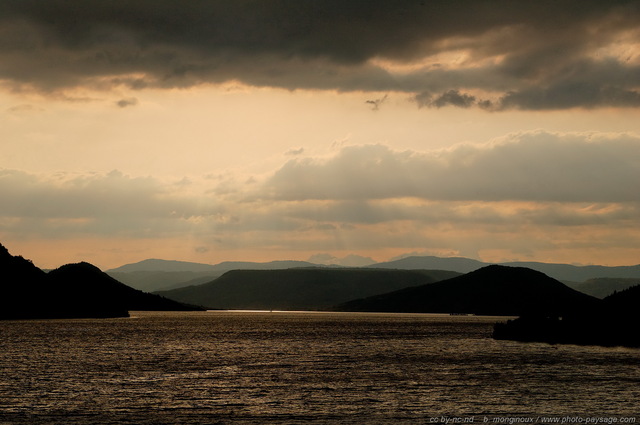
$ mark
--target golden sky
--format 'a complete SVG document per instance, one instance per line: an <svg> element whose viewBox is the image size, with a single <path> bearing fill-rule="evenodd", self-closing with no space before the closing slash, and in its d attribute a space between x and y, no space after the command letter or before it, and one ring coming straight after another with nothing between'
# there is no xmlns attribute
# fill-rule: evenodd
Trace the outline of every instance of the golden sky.
<svg viewBox="0 0 640 425"><path fill-rule="evenodd" d="M84 260L106 269L151 257L213 263L229 260L264 261L286 259L365 263L407 255L463 256L488 261L535 261L614 265L640 263L640 7L638 2L396 1L259 1L221 2L51 0L46 2L9 0L0 4L0 244L46 268Z"/></svg>

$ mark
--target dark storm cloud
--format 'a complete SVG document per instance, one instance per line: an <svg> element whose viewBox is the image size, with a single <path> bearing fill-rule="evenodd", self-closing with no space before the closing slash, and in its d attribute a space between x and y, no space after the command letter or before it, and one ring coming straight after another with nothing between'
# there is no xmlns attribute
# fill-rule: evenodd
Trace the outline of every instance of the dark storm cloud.
<svg viewBox="0 0 640 425"><path fill-rule="evenodd" d="M31 88L46 92L82 86L107 89L117 84L136 89L148 87L187 87L203 83L236 80L252 85L288 88L378 91L404 91L413 95L426 92L433 93L435 106L487 106L487 99L472 99L471 89L495 92L495 108L550 109L573 107L623 106L632 107L640 105L637 89L640 72L638 53L608 52L607 47L617 42L633 46L640 42L637 27L640 14L638 1L521 1L499 0L384 1L360 0L344 1L252 0L226 1L110 0L6 0L0 3L0 79L18 89ZM401 72L380 63L406 64L427 60L424 66ZM455 63L438 55L464 51L465 59Z"/></svg>
<svg viewBox="0 0 640 425"><path fill-rule="evenodd" d="M419 107L434 107L439 108L447 106L453 106L465 108L473 106L476 102L476 97L454 90L450 90L435 97L427 92L417 94L414 98Z"/></svg>

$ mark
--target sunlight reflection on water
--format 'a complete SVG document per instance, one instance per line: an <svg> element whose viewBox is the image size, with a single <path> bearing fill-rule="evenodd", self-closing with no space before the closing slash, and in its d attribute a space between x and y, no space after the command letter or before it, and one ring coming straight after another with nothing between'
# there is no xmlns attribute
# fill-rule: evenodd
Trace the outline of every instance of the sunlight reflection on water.
<svg viewBox="0 0 640 425"><path fill-rule="evenodd" d="M434 315L261 312L219 312L171 313L132 312L132 319L21 321L0 322L0 423L22 424L41 423L168 423L263 422L370 423L425 422L428 417L474 415L535 415L630 416L638 414L637 401L640 394L640 349L563 346L496 341L488 338L496 318Z"/></svg>

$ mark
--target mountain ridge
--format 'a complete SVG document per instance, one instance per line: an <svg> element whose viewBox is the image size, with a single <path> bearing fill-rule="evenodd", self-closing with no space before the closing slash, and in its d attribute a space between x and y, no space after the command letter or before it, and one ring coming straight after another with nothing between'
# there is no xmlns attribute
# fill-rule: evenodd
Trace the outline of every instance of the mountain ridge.
<svg viewBox="0 0 640 425"><path fill-rule="evenodd" d="M447 270L465 273L493 264L515 267L524 267L542 272L558 280L564 280L580 282L594 278L640 278L640 264L624 266L576 265L561 263L531 262L523 261L501 262L485 262L464 257L410 256L395 260L380 262L364 266L347 268L363 268L416 270L420 269L429 270ZM277 260L266 262L236 261L225 261L215 264L200 263L174 260L147 259L135 263L131 263L104 271L108 272L161 271L227 271L240 268L263 269L279 269L295 267L320 267L339 268L345 266L319 264L306 261L292 260Z"/></svg>
<svg viewBox="0 0 640 425"><path fill-rule="evenodd" d="M640 265L620 266L585 265L581 266L561 263L528 262L524 261L502 262L492 263L461 257L410 256L397 260L379 263L367 267L384 268L421 269L438 268L465 273L494 264L513 267L523 267L542 272L555 279L579 282L596 278L640 278Z"/></svg>
<svg viewBox="0 0 640 425"><path fill-rule="evenodd" d="M194 303L216 309L257 309L261 310L280 309L289 310L322 309L351 299L373 294L386 292L403 287L431 282L459 274L455 272L445 271L393 270L354 268L313 268L295 268L279 270L235 270L229 271L213 281L200 285L185 287L170 291L160 291L154 292L168 298L187 303Z"/></svg>
<svg viewBox="0 0 640 425"><path fill-rule="evenodd" d="M513 316L532 313L541 314L557 314L565 310L595 306L600 300L579 292L548 276L541 272L526 268L500 265L490 265L456 277L429 284L406 288L386 294L382 294L337 305L333 309L343 311L428 313L441 313Z"/></svg>
<svg viewBox="0 0 640 425"><path fill-rule="evenodd" d="M227 261L216 264L197 263L169 260L149 259L107 270L108 274L134 288L151 292L190 286L194 283L205 283L208 277L212 280L231 270L240 269L264 270L306 267L341 268L345 266L317 264L303 261L289 260L273 261L264 263L244 261ZM581 284L590 279L608 278L617 279L640 279L640 265L632 266L579 266L559 263L521 262L498 263L497 264L514 267L524 267L539 271L585 293L602 298L616 290L620 290L632 285L631 281L621 285L603 281L601 285ZM349 268L416 270L448 270L460 273L467 273L492 264L463 257L410 256L397 260L376 263L371 265Z"/></svg>
<svg viewBox="0 0 640 425"><path fill-rule="evenodd" d="M0 319L8 320L15 319L87 318L128 317L128 310L196 310L200 308L182 304L156 295L142 292L129 287L105 274L95 266L85 262L64 265L46 274L30 261L20 256L14 256L0 243L0 272L2 276L0 283Z"/></svg>
<svg viewBox="0 0 640 425"><path fill-rule="evenodd" d="M277 260L266 262L236 261L225 261L215 264L209 264L174 260L152 259L147 259L134 263L130 263L104 271L110 273L146 271L183 272L187 271L192 272L203 272L210 271L214 272L227 271L239 268L266 269L278 269L296 267L321 267L321 265L304 261L292 260Z"/></svg>
<svg viewBox="0 0 640 425"><path fill-rule="evenodd" d="M522 316L504 323L495 323L492 336L495 340L512 340L522 342L543 342L553 344L564 344L640 347L640 317L637 313L637 307L640 303L640 284L608 296L599 302L598 308L587 310L576 310L564 315L531 316Z"/></svg>

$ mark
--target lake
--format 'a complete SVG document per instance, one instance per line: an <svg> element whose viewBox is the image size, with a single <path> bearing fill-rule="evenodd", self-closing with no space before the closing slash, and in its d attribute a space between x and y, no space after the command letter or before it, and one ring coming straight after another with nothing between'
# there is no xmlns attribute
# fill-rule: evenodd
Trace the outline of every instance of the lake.
<svg viewBox="0 0 640 425"><path fill-rule="evenodd" d="M477 423L528 423L533 422L586 423L587 418L605 423L633 423L640 415L640 349L494 341L490 336L493 324L505 318L416 314L378 314L293 312L209 312L131 312L132 318L0 322L0 424L200 424L223 423Z"/></svg>

